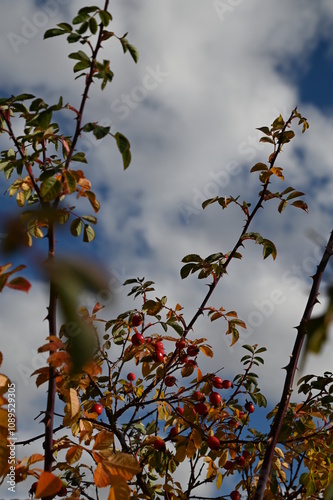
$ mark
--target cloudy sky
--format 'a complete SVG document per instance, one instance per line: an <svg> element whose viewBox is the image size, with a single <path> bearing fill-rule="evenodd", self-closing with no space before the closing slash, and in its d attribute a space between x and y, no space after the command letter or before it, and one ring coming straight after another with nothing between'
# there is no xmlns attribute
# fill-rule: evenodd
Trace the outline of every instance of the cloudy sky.
<svg viewBox="0 0 333 500"><path fill-rule="evenodd" d="M295 107L309 120L310 128L304 136L298 128L296 139L284 148L278 164L284 168L285 184L307 193L309 214L291 207L280 215L274 200L259 213L252 229L273 240L278 250L277 261L262 260L260 247L248 241L243 252L243 260L230 264L229 273L212 298L211 305L235 310L249 325L239 344L231 349L222 323L211 325L201 318L194 335L207 337L215 352L216 367L224 367L224 377L233 378L242 354L241 343L257 343L268 348L261 386L273 405L279 400L284 371L295 337L295 327L301 319L315 267L332 228L332 169L333 105L332 90L333 6L330 0L272 0L268 2L233 0L140 0L114 0L112 4L113 30L120 36L129 31L128 40L138 48L140 57L137 66L113 39L106 44L102 57L110 59L115 81L102 93L96 84L87 107L86 121L97 121L125 134L130 139L133 159L129 170L123 171L120 156L111 137L95 143L88 134L81 138L80 148L86 152L89 163L85 174L92 181L102 206L98 215L97 238L89 246L68 236L69 243L64 245L64 233L59 238L59 254L68 250L102 262L111 273L109 294L104 294L107 320L124 310L141 305L128 299L120 284L129 277L145 277L156 282L156 296L167 295L169 305L180 303L185 307L185 317L188 322L206 293L206 284L192 276L183 282L179 275L181 260L188 253L199 253L203 258L214 252L231 250L242 228L243 215L232 206L223 212L215 204L202 211L201 202L215 195L240 195L240 199L255 203L260 186L256 175L248 172L257 161L266 161L271 147L258 143L258 127L270 124L281 113L286 119ZM76 49L61 38L42 41L44 31L63 21L71 21L80 6L91 4L87 1L51 0L41 1L22 0L3 4L0 19L1 96L30 92L53 105L62 94L64 101L78 107L84 80L73 80L72 62L66 55ZM20 440L44 430L32 421L43 404L28 375L44 362L36 350L47 334L46 314L47 290L31 271L26 271L34 286L28 295L6 291L0 296L1 351L5 354L2 368L17 384ZM331 369L332 345L331 341L320 356L310 358L305 368L307 372L319 374ZM16 201L7 197L0 204L3 218L16 210ZM74 127L73 116L69 113L61 118L64 129L68 134ZM45 259L45 242L39 242L39 258ZM272 190L283 190L282 182L277 179ZM2 194L8 186L2 176L0 185ZM23 256L12 256L13 263L22 263ZM88 305L92 306L97 297L88 297Z"/></svg>

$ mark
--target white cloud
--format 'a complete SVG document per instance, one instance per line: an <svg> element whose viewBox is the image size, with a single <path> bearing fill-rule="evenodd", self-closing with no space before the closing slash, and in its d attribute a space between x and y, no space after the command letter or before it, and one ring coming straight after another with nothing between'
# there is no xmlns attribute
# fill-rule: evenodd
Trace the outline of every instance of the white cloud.
<svg viewBox="0 0 333 500"><path fill-rule="evenodd" d="M305 234L309 228L316 229L325 240L331 229L331 214L323 210L331 198L331 153L332 119L313 107L302 105L296 85L277 69L308 64L308 56L322 34L320 26L331 27L333 14L330 2L322 3L321 8L308 0L240 3L220 18L212 0L162 1L145 0L139 4L114 2L115 31L119 34L129 31L128 40L139 48L140 58L137 67L113 40L101 57L110 57L115 71L114 84L102 94L96 84L87 108L94 120L112 121L112 132L119 130L127 135L132 144L133 162L128 171L122 172L120 155L110 137L94 145L86 136L85 143L90 163L86 174L97 186L102 204L97 230L104 242L94 245L121 277L143 276L157 282L157 295L168 294L170 304L181 303L194 313L207 288L193 277L182 283L179 277L182 256L194 252L204 256L217 251L228 251L236 241L245 217L233 207L222 212L216 205L200 212L201 195L208 198L211 193L241 195L241 199L256 201L256 174L248 175L250 167L258 161L266 161L271 148L258 145L256 127L268 124L280 113L287 117L295 105L310 120L310 131L285 147L278 166L285 166L286 183L309 193L309 216L289 207L282 215L277 213L275 203L260 212L254 228L277 243L279 260L275 262L261 261L261 248L249 242L243 252L243 261L233 263L212 301L215 305L235 309L245 321L276 288L281 289L286 300L256 327L247 342L262 343L269 349L266 358L270 376L262 379L263 390L274 400L278 400L283 380L282 366L287 364L294 337L292 328L300 322L309 286L307 266L301 266L306 257L313 255L314 247ZM33 22L35 11L43 9L25 1L18 17L14 3L3 9L0 22L3 42L0 46L0 59L6 71L2 81L6 93L41 92L50 102L57 101L60 92L66 101L78 105L82 89L82 79L72 83L72 63L65 54L78 49L73 45L68 48L62 39L41 41L44 30L63 20L63 14L89 2L73 2L62 7L56 15L15 53L7 36L10 31L22 35L22 17ZM31 291L24 299L23 314L13 322L12 307L4 293L1 303L2 331L25 330L27 322L31 332L39 331L38 338L23 331L22 363L31 341L36 349L47 329L41 322L40 296ZM231 373L241 354L239 346L229 351L217 324L211 331L207 321L200 319L196 333L207 335L217 351L216 358ZM320 372L330 364L328 347L321 356L310 360L309 370ZM293 273L293 265L301 265L299 286L293 291L288 281L280 283L285 272ZM142 238L150 250L147 256L136 253L142 247ZM191 215L184 221L181 209L185 204ZM229 162L238 164L239 173L235 174ZM224 179L220 185L215 181L217 175ZM317 178L323 179L322 185L314 185ZM22 399L29 393L22 390Z"/></svg>

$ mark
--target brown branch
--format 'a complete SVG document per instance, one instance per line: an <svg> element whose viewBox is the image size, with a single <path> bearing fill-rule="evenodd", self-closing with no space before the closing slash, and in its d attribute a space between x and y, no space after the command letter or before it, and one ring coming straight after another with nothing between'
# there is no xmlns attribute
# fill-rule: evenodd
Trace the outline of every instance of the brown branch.
<svg viewBox="0 0 333 500"><path fill-rule="evenodd" d="M260 472L257 488L255 493L254 500L262 500L269 477L274 451L282 425L288 406L292 391L293 384L301 351L306 333L306 324L310 319L312 314L313 308L318 301L319 288L328 262L333 253L333 231L332 231L321 260L313 277L313 283L301 322L297 328L297 334L291 357L286 369L286 377L281 399L278 406L278 411L272 424L269 436L269 443L266 449L262 466Z"/></svg>
<svg viewBox="0 0 333 500"><path fill-rule="evenodd" d="M91 63L89 72L86 78L84 93L83 93L80 106L76 120L77 120L76 127L72 143L67 157L65 166L66 170L68 169L79 137L81 133L81 126L84 109L85 108L88 97L89 90L92 82L93 82L93 75L95 71L95 63L98 51L100 50L103 38L103 32L104 28L103 23L101 23L99 29L96 45L91 57ZM109 0L106 0L104 6L104 10L107 11L109 3Z"/></svg>

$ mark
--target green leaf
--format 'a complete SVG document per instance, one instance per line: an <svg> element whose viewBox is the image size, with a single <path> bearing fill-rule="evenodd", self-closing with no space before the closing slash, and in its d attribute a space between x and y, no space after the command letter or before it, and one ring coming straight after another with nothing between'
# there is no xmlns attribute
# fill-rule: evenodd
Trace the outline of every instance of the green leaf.
<svg viewBox="0 0 333 500"><path fill-rule="evenodd" d="M196 254L188 254L190 255L186 255L182 260L182 262L186 263L191 262L196 262L201 263L203 259L198 255Z"/></svg>
<svg viewBox="0 0 333 500"><path fill-rule="evenodd" d="M253 172L265 170L268 170L268 168L266 164L260 162L256 164L251 168L250 172L252 173Z"/></svg>
<svg viewBox="0 0 333 500"><path fill-rule="evenodd" d="M44 33L44 37L43 38L45 39L61 35L66 34L67 32L66 30L57 28L53 28L48 30Z"/></svg>
<svg viewBox="0 0 333 500"><path fill-rule="evenodd" d="M32 99L35 97L33 94L24 93L17 96L13 99L13 102L20 101L22 101Z"/></svg>
<svg viewBox="0 0 333 500"><path fill-rule="evenodd" d="M98 25L96 19L93 17L91 17L89 21L89 28L92 34L96 34L98 29Z"/></svg>
<svg viewBox="0 0 333 500"><path fill-rule="evenodd" d="M40 113L37 119L38 126L44 130L45 130L49 127L52 116L52 111L49 109L46 110Z"/></svg>
<svg viewBox="0 0 333 500"><path fill-rule="evenodd" d="M51 177L47 179L41 184L40 190L42 197L44 201L51 201L57 197L60 193L62 188L62 183L58 180L53 177Z"/></svg>
<svg viewBox="0 0 333 500"><path fill-rule="evenodd" d="M256 129L262 132L268 136L271 136L272 134L270 130L267 126L262 127Z"/></svg>
<svg viewBox="0 0 333 500"><path fill-rule="evenodd" d="M71 33L67 38L68 43L74 43L80 40L81 38L81 36L79 34L75 33Z"/></svg>
<svg viewBox="0 0 333 500"><path fill-rule="evenodd" d="M179 335L181 335L183 334L183 330L182 326L179 325L181 324L172 321L168 321L167 324L167 325L172 327Z"/></svg>
<svg viewBox="0 0 333 500"><path fill-rule="evenodd" d="M182 279L184 279L189 276L190 273L192 273L195 266L194 264L187 264L181 268L180 273Z"/></svg>
<svg viewBox="0 0 333 500"><path fill-rule="evenodd" d="M74 18L72 22L74 23L72 24L79 24L83 23L88 20L90 16L85 12L82 12L75 17Z"/></svg>
<svg viewBox="0 0 333 500"><path fill-rule="evenodd" d="M71 160L83 163L87 163L86 157L84 152L77 152L79 153L75 153L72 157Z"/></svg>
<svg viewBox="0 0 333 500"><path fill-rule="evenodd" d="M259 142L268 143L274 144L274 142L271 138L267 137L264 137L260 138Z"/></svg>
<svg viewBox="0 0 333 500"><path fill-rule="evenodd" d="M66 23L61 23L57 24L58 27L64 30L69 33L71 33L73 28L72 27L70 24Z"/></svg>
<svg viewBox="0 0 333 500"><path fill-rule="evenodd" d="M122 152L123 166L124 170L126 170L130 164L131 162L131 154L130 150L126 150L123 154Z"/></svg>
<svg viewBox="0 0 333 500"><path fill-rule="evenodd" d="M280 114L278 118L275 119L272 125L272 127L275 131L276 130L282 129L285 123L281 114Z"/></svg>
<svg viewBox="0 0 333 500"><path fill-rule="evenodd" d="M93 228L89 225L88 224L84 224L83 241L86 242L90 242L94 240L95 238L95 232Z"/></svg>
<svg viewBox="0 0 333 500"><path fill-rule="evenodd" d="M266 239L264 239L262 243L263 245L263 258L265 259L269 256L271 255L273 259L274 260L275 260L277 255L277 251L275 245L270 240Z"/></svg>
<svg viewBox="0 0 333 500"><path fill-rule="evenodd" d="M253 346L245 344L246 345L242 345L243 348L247 350L253 354L254 354L255 351L254 350Z"/></svg>
<svg viewBox="0 0 333 500"><path fill-rule="evenodd" d="M118 132L117 132L114 137L115 137L119 151L122 153L123 153L129 149L130 148L130 144L127 138L122 134Z"/></svg>
<svg viewBox="0 0 333 500"><path fill-rule="evenodd" d="M287 198L287 200L288 200L301 196L305 195L305 193L299 191L295 191L291 193Z"/></svg>
<svg viewBox="0 0 333 500"><path fill-rule="evenodd" d="M206 200L202 203L202 208L204 209L209 205L217 201L219 198L217 195L216 197Z"/></svg>
<svg viewBox="0 0 333 500"><path fill-rule="evenodd" d="M99 13L100 18L102 23L104 27L108 26L109 22L112 21L112 18L111 14L107 11L103 10L99 10L98 15Z"/></svg>
<svg viewBox="0 0 333 500"><path fill-rule="evenodd" d="M83 226L82 220L79 218L77 218L73 220L70 226L70 231L73 236L77 237L81 234Z"/></svg>
<svg viewBox="0 0 333 500"><path fill-rule="evenodd" d="M128 43L127 44L127 48L133 59L135 63L137 63L139 58L139 54L137 49L132 45Z"/></svg>
<svg viewBox="0 0 333 500"><path fill-rule="evenodd" d="M103 126L95 125L93 129L93 133L97 140L99 140L103 138L108 134L110 130L110 126L106 127L101 127Z"/></svg>
<svg viewBox="0 0 333 500"><path fill-rule="evenodd" d="M80 50L79 51L72 53L71 53L67 56L71 59L82 61L85 61L90 63L90 59L87 54Z"/></svg>
<svg viewBox="0 0 333 500"><path fill-rule="evenodd" d="M288 203L287 202L286 200L283 200L279 203L278 208L278 212L281 213L282 213L282 211L286 208Z"/></svg>
<svg viewBox="0 0 333 500"><path fill-rule="evenodd" d="M93 224L97 224L97 218L93 216L89 215L84 215L86 216L81 216L81 219L83 219Z"/></svg>
<svg viewBox="0 0 333 500"><path fill-rule="evenodd" d="M74 73L81 71L90 67L90 63L89 63L86 61L79 61L78 63L74 65L73 69ZM81 74L80 76L82 76Z"/></svg>

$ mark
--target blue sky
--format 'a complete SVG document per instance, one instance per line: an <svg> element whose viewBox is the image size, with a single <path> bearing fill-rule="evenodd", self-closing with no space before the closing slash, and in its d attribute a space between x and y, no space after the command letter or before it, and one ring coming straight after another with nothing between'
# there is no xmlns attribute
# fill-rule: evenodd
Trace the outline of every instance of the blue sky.
<svg viewBox="0 0 333 500"><path fill-rule="evenodd" d="M276 243L279 253L276 261L261 261L261 248L249 243L243 252L243 260L230 266L229 273L212 300L212 305L236 310L249 326L241 342L262 344L269 348L266 358L271 376L263 377L262 388L274 404L279 398L283 381L282 368L287 362L294 338L293 327L299 323L306 301L310 280L320 253L318 246L308 235L313 230L326 240L331 230L333 181L332 168L333 105L332 100L333 8L329 0L317 3L310 0L273 0L264 4L258 1L162 0L123 1L115 0L113 4L114 31L120 35L129 32L128 39L139 49L140 57L138 65L113 42L105 48L105 55L111 58L115 76L113 84L102 93L95 87L88 105L86 119L112 125L112 131L122 131L131 140L133 160L129 169L123 173L120 156L112 140L107 138L96 144L89 136L82 137L81 145L89 161L85 175L92 180L102 205L98 216L97 239L89 246L71 238L68 246L60 237L59 253L67 249L78 254L87 253L105 264L112 275L112 297L107 304L106 318L138 305L128 299L120 284L130 277L143 276L156 282L156 296L168 295L170 304L182 303L190 318L205 294L205 285L194 277L181 281L179 274L182 258L189 253L204 255L231 249L243 224L242 215L232 208L223 212L214 206L201 210L201 201L213 195L232 194L255 202L259 187L256 174L249 175L250 168L258 161L267 161L270 148L258 143L256 127L270 124L280 112L286 118L295 106L310 121L310 129L303 137L299 128L296 140L286 147L279 163L285 168L286 183L308 194L309 214L290 208L280 215L274 202L263 210L253 228ZM36 3L31 0L21 0L2 7L0 23L0 59L3 70L0 76L0 96L28 92L41 96L49 103L56 103L60 95L74 106L78 105L82 91L82 80L73 80L72 63L66 55L75 49L60 39L42 41L44 31L59 22L71 19L81 5L90 5L87 1L50 0ZM2 370L17 382L19 398L18 408L22 439L40 431L40 426L28 427L26 421L33 422L40 396L24 374L44 361L34 352L46 336L44 288L31 272L27 271L34 284L28 296L8 291L0 296L0 327L4 360ZM207 336L230 379L234 374L234 367L243 352L239 346L229 349L222 324L207 328L207 323L199 321L195 334ZM331 341L322 355L309 360L306 370L315 374L331 368ZM265 305L274 295L274 290L281 290L283 300L264 315ZM0 203L3 218L14 211L15 199ZM67 131L73 120L70 114L64 125ZM7 186L1 176L0 187L3 193ZM89 297L89 306L97 297ZM224 13L222 4L230 6Z"/></svg>

